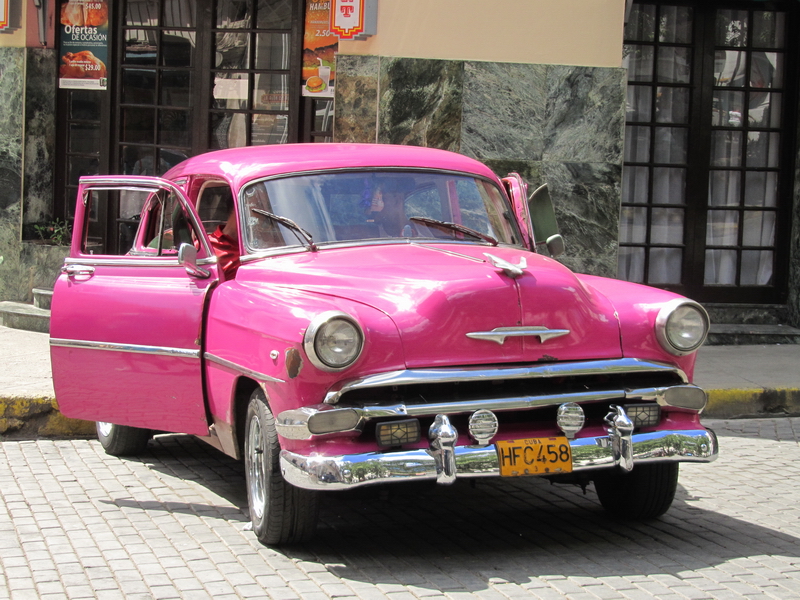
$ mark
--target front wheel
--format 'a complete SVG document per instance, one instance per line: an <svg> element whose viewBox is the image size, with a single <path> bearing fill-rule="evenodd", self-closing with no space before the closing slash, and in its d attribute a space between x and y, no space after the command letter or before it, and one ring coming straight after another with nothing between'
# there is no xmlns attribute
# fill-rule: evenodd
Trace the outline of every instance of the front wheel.
<svg viewBox="0 0 800 600"><path fill-rule="evenodd" d="M676 492L679 470L679 462L664 462L635 466L630 473L615 472L598 476L594 481L596 491L599 499L605 510L617 517L636 520L652 519L661 516L670 508Z"/></svg>
<svg viewBox="0 0 800 600"><path fill-rule="evenodd" d="M97 437L106 453L112 456L130 456L140 454L145 451L152 436L152 432L148 429L144 429L133 427L113 424L105 422L96 422Z"/></svg>
<svg viewBox="0 0 800 600"><path fill-rule="evenodd" d="M310 538L315 531L318 511L318 494L293 486L285 481L280 471L279 462L280 449L273 416L267 404L263 391L259 388L253 392L249 402L246 421L244 454L249 507L253 530L260 542L265 545L276 545L301 542Z"/></svg>

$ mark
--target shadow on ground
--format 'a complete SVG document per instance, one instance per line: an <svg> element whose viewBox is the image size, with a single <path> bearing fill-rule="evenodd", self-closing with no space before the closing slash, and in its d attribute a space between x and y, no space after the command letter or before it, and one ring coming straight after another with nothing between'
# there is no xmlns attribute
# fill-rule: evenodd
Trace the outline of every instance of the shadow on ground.
<svg viewBox="0 0 800 600"><path fill-rule="evenodd" d="M335 577L370 584L394 584L446 591L478 591L486 589L490 580L524 585L544 576L607 577L664 574L673 575L715 567L736 559L769 556L783 556L792 571L800 569L800 538L737 518L697 507L698 499L680 485L673 507L662 519L640 523L612 519L602 510L591 485L584 493L576 486L555 486L540 478L459 482L451 486L404 484L325 494L322 498L319 528L315 539L305 544L277 549L289 559L323 564ZM241 529L247 518L244 474L241 464L189 436L159 436L140 460L156 471L193 480L233 504L221 516ZM144 509L210 515L220 507L171 503L136 504ZM126 500L115 500L115 505L128 505Z"/></svg>

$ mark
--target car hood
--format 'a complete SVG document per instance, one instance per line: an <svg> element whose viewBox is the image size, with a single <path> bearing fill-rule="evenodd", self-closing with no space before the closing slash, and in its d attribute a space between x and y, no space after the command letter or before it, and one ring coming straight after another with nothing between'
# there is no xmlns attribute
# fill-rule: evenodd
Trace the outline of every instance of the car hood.
<svg viewBox="0 0 800 600"><path fill-rule="evenodd" d="M390 317L399 331L407 367L483 364L616 358L621 357L620 332L613 307L605 297L585 285L575 274L556 261L518 248L467 244L407 243L330 249L277 256L245 263L237 275L237 282L284 287L355 301L373 307Z"/></svg>

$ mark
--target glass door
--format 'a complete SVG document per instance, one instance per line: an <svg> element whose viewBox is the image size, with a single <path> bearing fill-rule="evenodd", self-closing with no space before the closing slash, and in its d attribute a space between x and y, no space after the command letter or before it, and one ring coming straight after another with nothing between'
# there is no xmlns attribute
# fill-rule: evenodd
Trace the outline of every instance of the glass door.
<svg viewBox="0 0 800 600"><path fill-rule="evenodd" d="M786 33L793 5L754 3L681 4L634 3L625 31L624 61L628 71L628 80L623 197L620 230L619 277L672 289L705 302L776 302L785 300L789 213L792 204L793 120L789 118L792 95L786 84L788 58Z"/></svg>
<svg viewBox="0 0 800 600"><path fill-rule="evenodd" d="M80 174L161 175L185 158L210 150L240 146L327 140L331 132L332 101L301 100L302 43L304 0L127 0L111 4L109 91L59 90L58 151L56 186L56 214L70 218ZM125 205L97 207L89 232L101 250L113 252L125 246L138 222Z"/></svg>

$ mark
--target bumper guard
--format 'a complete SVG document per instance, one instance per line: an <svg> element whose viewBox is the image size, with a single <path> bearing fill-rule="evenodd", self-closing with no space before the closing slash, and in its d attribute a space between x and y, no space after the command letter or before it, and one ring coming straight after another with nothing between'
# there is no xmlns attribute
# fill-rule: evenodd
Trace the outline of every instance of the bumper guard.
<svg viewBox="0 0 800 600"><path fill-rule="evenodd" d="M429 435L430 448L380 453L376 452L335 456L306 456L286 450L280 453L281 470L286 481L298 487L313 490L349 489L361 486L406 481L434 480L443 484L452 483L458 477L500 477L500 466L496 446L492 444L481 446L456 446L457 436L446 415L438 415ZM573 471L577 473L616 467L628 471L640 463L671 461L690 462L711 462L718 457L718 441L713 431L704 429L688 430L672 430L633 434L633 428L623 410L612 406L612 411L606 418L609 436L570 439Z"/></svg>

